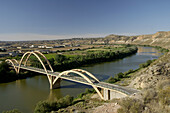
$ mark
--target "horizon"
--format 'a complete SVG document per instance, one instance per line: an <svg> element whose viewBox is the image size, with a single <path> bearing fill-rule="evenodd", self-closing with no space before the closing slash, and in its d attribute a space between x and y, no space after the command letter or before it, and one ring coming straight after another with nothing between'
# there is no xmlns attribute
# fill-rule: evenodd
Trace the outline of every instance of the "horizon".
<svg viewBox="0 0 170 113"><path fill-rule="evenodd" d="M82 39L87 39L92 38L90 39L97 38L105 38L105 37L110 35L125 36L133 36L148 35L153 35L151 34L146 34L134 35L136 34L132 35L128 34L127 33L125 34L109 34L105 36L97 36L95 37L93 33L93 36L91 37L81 37L81 34L79 38L78 34L77 37L70 36L72 37L66 36L66 37L54 35L53 37L58 37L58 39L37 39L33 40L35 39L29 40L30 39L26 40L0 40L0 42L15 42L30 41L45 41L60 40L64 40L75 39L79 39L84 38ZM154 34L158 32L170 32L170 31L158 31L154 33L152 34ZM38 36L37 34L33 34L33 36L36 35ZM44 35L46 38L47 36L48 35ZM43 35L39 35L39 36L43 36ZM98 34L94 34L96 35L98 35ZM30 34L29 35L32 37ZM19 35L21 35L20 33ZM86 36L85 34L84 36ZM1 35L0 37L1 39Z"/></svg>
<svg viewBox="0 0 170 113"><path fill-rule="evenodd" d="M119 35L132 36L149 34L153 34L159 31L170 31L169 27L170 25L170 15L167 15L170 11L168 4L170 4L170 1L166 0L162 1L158 0L157 1L153 0L148 1L146 0L141 1L135 0L123 1L125 0L106 0L108 1L100 0L83 0L85 1L74 0L70 1L66 0L50 0L52 1L44 0L31 0L27 1L17 0L9 0L5 1L0 1L0 12L1 16L0 21L0 41L19 41L50 40L69 39L74 38L91 38L104 37L111 34Z"/></svg>

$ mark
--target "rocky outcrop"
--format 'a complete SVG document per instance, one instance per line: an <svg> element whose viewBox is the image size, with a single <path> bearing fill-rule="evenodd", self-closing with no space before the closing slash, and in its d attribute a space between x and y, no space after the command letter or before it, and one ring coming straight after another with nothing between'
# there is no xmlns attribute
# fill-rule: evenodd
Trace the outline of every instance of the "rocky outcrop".
<svg viewBox="0 0 170 113"><path fill-rule="evenodd" d="M120 107L120 105L116 103L106 103L101 106L95 108L92 112L95 113L102 113L100 112L105 113L117 113L117 111Z"/></svg>
<svg viewBox="0 0 170 113"><path fill-rule="evenodd" d="M160 58L153 64L148 67L149 68L144 69L136 74L136 78L134 78L131 82L129 86L132 87L142 89L147 88L151 88L156 86L160 81L164 80L168 80L169 79L170 81L170 58L169 60L170 56L170 52Z"/></svg>

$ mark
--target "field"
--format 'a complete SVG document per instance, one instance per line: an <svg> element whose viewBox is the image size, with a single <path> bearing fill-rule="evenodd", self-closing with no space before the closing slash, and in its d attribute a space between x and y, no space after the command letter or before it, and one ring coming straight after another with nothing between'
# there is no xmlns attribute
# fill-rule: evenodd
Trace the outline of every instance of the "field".
<svg viewBox="0 0 170 113"><path fill-rule="evenodd" d="M68 58L73 58L77 56L78 55L86 55L90 53L94 53L93 54L100 52L109 52L113 51L111 52L116 51L121 51L121 50L125 48L123 47L116 47L112 45L113 46L105 46L101 45L103 46L98 46L89 48L85 48L80 50L67 50L63 51L63 49L60 53L60 51L56 53L43 54L48 58L46 59L56 58L54 57L58 54L66 56Z"/></svg>

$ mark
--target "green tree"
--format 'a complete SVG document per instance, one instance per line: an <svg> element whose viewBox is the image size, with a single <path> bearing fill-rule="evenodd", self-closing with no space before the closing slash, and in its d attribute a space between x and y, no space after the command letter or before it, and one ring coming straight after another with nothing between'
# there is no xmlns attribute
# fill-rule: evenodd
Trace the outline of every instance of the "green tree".
<svg viewBox="0 0 170 113"><path fill-rule="evenodd" d="M10 81L16 78L16 76L14 76L12 72L10 70L9 66L6 62L2 62L0 65L0 83Z"/></svg>
<svg viewBox="0 0 170 113"><path fill-rule="evenodd" d="M52 67L54 66L54 62L55 62L54 58L49 58L51 59L48 59Z"/></svg>
<svg viewBox="0 0 170 113"><path fill-rule="evenodd" d="M45 101L42 101L38 102L38 103L35 108L34 113L42 113L51 112L52 111L52 107L51 107L49 102Z"/></svg>
<svg viewBox="0 0 170 113"><path fill-rule="evenodd" d="M67 60L66 56L58 54L55 56L55 61L58 63L62 64L63 62L63 61Z"/></svg>

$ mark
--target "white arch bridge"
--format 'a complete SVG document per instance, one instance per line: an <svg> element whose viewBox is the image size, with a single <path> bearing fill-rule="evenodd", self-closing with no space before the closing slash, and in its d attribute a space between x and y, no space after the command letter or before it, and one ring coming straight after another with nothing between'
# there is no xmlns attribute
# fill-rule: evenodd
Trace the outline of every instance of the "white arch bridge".
<svg viewBox="0 0 170 113"><path fill-rule="evenodd" d="M13 66L17 74L18 73L19 73L21 68L22 69L27 70L47 75L50 85L50 89L59 88L61 80L63 79L67 80L84 84L92 86L96 91L102 100L109 100L115 98L119 98L134 94L135 92L136 94L137 90L131 88L125 87L120 86L103 82L101 82L92 74L84 70L80 69L74 69L66 71L60 73L58 72L54 72L52 67L50 63L46 57L40 52L39 51L35 51L33 52L27 52L24 54L19 62L15 59L7 59L6 62L12 66ZM43 68L44 69L33 67L27 66L27 63L31 55L33 55L38 59L41 64ZM45 65L43 61L42 62L42 58L44 59L46 63L47 65ZM48 64L48 68L51 70L46 69Z"/></svg>

